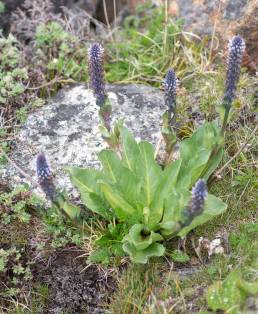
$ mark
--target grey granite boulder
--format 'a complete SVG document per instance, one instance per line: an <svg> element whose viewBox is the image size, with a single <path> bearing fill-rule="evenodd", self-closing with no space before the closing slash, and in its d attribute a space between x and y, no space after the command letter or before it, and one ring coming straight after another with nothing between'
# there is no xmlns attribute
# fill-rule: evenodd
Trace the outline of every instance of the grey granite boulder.
<svg viewBox="0 0 258 314"><path fill-rule="evenodd" d="M68 177L62 169L66 166L100 167L100 164L97 158L97 153L107 146L99 131L99 125L98 108L95 103L95 99L91 90L87 89L83 84L62 89L48 104L32 113L28 117L27 121L21 130L16 141L10 157L28 175L35 179L35 160L38 153L44 152L51 167L56 176L56 182L61 189L65 187L72 192L70 182ZM155 88L138 85L110 85L107 89L113 110L112 119L112 124L119 119L124 119L125 124L134 134L137 140L145 139L155 144L159 138L161 123L161 116L165 109L162 92ZM5 169L0 170L0 175L9 181L14 186L27 181L12 165L8 165Z"/></svg>

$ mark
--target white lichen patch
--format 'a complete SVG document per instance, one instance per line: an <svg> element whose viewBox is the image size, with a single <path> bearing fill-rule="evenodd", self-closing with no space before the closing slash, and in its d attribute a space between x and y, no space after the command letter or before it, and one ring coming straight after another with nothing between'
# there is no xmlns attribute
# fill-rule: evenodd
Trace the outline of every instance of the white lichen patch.
<svg viewBox="0 0 258 314"><path fill-rule="evenodd" d="M30 114L25 124L22 128L19 134L13 150L11 156L14 162L30 176L35 178L35 160L38 153L44 152L51 168L55 175L57 185L61 188L65 188L71 192L72 188L71 184L67 175L63 169L67 166L101 167L97 157L98 152L107 146L103 140L99 131L99 125L98 108L95 102L95 98L91 90L87 89L84 85L78 85L73 87L63 89L45 106ZM161 117L165 109L163 102L163 95L159 90L151 87L138 85L111 85L107 87L109 99L112 105L112 125L119 119L124 119L124 123L134 134L137 140L148 140L155 145L159 137L161 122ZM0 170L0 175L9 181L15 186L26 181L12 165L8 165L5 169Z"/></svg>

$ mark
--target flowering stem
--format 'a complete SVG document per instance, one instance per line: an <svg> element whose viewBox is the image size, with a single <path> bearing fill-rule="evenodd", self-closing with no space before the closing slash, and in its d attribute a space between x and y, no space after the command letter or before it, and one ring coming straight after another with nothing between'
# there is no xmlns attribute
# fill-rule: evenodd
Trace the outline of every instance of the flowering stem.
<svg viewBox="0 0 258 314"><path fill-rule="evenodd" d="M45 194L47 199L48 199L63 213L65 217L73 221L77 226L77 219L80 215L80 209L76 206L72 204L66 199L65 195L58 190L55 185L53 181L53 176L51 171L48 165L46 158L44 154L39 154L37 157L36 166L36 170L37 174L38 182L41 188Z"/></svg>
<svg viewBox="0 0 258 314"><path fill-rule="evenodd" d="M167 109L163 115L162 120L163 118L163 123L161 132L166 145L166 152L168 157L166 159L166 163L168 163L174 146L176 143L176 135L174 131L174 127L176 120L176 94L177 82L177 78L174 71L171 68L167 73L163 83L164 89L164 98Z"/></svg>
<svg viewBox="0 0 258 314"><path fill-rule="evenodd" d="M202 213L204 209L205 201L208 195L206 181L203 179L199 179L196 183L194 187L192 189L192 195L187 207L186 208L183 213L184 220L182 226L183 227L190 225L194 218Z"/></svg>
<svg viewBox="0 0 258 314"><path fill-rule="evenodd" d="M239 80L240 74L241 64L245 48L245 43L242 37L238 36L234 36L229 43L228 50L229 50L228 59L227 63L228 65L226 77L225 89L222 107L224 107L224 114L221 131L222 135L224 135L229 116L230 111L236 92L237 84Z"/></svg>
<svg viewBox="0 0 258 314"><path fill-rule="evenodd" d="M109 133L111 130L111 118L112 108L110 104L109 104L107 100L104 105L99 109L99 114L100 118L103 123L103 124Z"/></svg>
<svg viewBox="0 0 258 314"><path fill-rule="evenodd" d="M90 46L88 53L89 67L90 85L96 98L96 104L100 107L99 114L100 118L108 132L110 132L111 128L111 116L112 108L108 100L108 99L105 87L104 69L103 65L104 61L104 49L99 43L95 43Z"/></svg>
<svg viewBox="0 0 258 314"><path fill-rule="evenodd" d="M163 83L164 89L164 93L165 105L167 106L168 110L167 109L168 115L168 122L171 127L172 127L176 120L176 102L177 82L177 78L175 73L171 68L167 73Z"/></svg>
<svg viewBox="0 0 258 314"><path fill-rule="evenodd" d="M231 107L230 105L226 105L225 107L224 105L225 109L223 120L221 131L221 134L224 135L225 133L226 128L229 116L229 114Z"/></svg>

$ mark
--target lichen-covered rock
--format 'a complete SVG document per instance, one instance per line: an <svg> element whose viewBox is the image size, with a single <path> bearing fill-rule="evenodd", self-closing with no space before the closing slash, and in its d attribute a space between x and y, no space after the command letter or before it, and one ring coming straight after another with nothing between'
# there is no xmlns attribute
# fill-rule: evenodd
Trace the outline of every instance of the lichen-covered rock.
<svg viewBox="0 0 258 314"><path fill-rule="evenodd" d="M99 167L100 164L97 158L97 153L107 146L99 131L99 125L98 108L91 90L87 89L84 85L76 85L76 86L63 89L45 106L37 110L29 115L27 121L21 130L12 151L11 157L17 165L21 168L31 177L35 177L35 159L38 153L44 152L51 168L56 175L55 181L60 188L67 188L71 192L71 185L68 177L63 169L67 166ZM155 144L159 138L161 123L161 116L165 110L163 95L158 89L146 86L136 85L111 85L107 88L109 98L111 102L113 110L112 117L112 124L119 119L123 119L126 126L132 131L138 140L143 139L147 140ZM7 179L13 186L27 181L12 165L8 165L5 169L0 170L0 174Z"/></svg>

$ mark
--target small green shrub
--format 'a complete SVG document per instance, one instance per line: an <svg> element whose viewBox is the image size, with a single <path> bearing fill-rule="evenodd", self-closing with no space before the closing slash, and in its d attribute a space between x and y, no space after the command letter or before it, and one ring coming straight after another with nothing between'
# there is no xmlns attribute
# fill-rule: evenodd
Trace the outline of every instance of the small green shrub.
<svg viewBox="0 0 258 314"><path fill-rule="evenodd" d="M21 295L24 286L28 285L32 278L32 266L34 263L33 259L28 258L27 246L29 236L31 236L31 231L29 228L32 221L31 211L43 204L37 197L31 195L27 185L23 186L19 186L11 191L1 191L0 198L0 237L1 241L0 254L0 296L1 302L0 306L2 306L5 299L15 298Z"/></svg>
<svg viewBox="0 0 258 314"><path fill-rule="evenodd" d="M24 260L25 251L23 247L18 248L14 246L10 248L6 249L0 249L0 277L1 281L0 286L0 298L15 297L21 292L21 283L27 283L31 280L33 276L31 271L31 267L34 262L29 262Z"/></svg>
<svg viewBox="0 0 258 314"><path fill-rule="evenodd" d="M37 53L41 64L44 61L47 66L47 70L45 74L48 81L57 77L64 79L72 79L76 81L85 81L87 78L87 64L85 60L85 55L87 54L86 47L82 46L78 38L65 31L59 23L55 22L51 22L38 26L35 36Z"/></svg>
<svg viewBox="0 0 258 314"><path fill-rule="evenodd" d="M0 70L0 105L11 103L15 98L23 93L25 89L25 82L28 78L28 76L26 68L19 67L22 63L22 57L20 52L17 46L18 44L15 38L11 35L9 35L8 38L0 38L0 48L2 59L1 57Z"/></svg>
<svg viewBox="0 0 258 314"><path fill-rule="evenodd" d="M1 209L0 213L1 223L5 225L9 224L15 221L27 224L30 220L31 216L29 212L29 208L34 206L38 206L40 204L40 200L34 196L31 196L27 185L22 185L24 186L19 186L14 189L10 192L1 193L0 198L0 203ZM0 234L2 233L0 230Z"/></svg>
<svg viewBox="0 0 258 314"><path fill-rule="evenodd" d="M0 70L3 71L10 71L16 69L17 67L20 63L22 59L22 57L18 48L19 43L18 42L15 38L15 37L10 34L9 34L7 38L3 37L0 38L0 45L1 57Z"/></svg>

